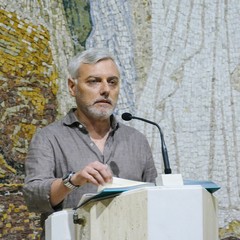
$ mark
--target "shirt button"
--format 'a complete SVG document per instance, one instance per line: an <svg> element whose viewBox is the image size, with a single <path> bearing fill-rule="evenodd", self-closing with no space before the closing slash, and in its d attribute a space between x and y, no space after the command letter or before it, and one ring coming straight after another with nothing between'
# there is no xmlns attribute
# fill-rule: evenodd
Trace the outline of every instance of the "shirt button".
<svg viewBox="0 0 240 240"><path fill-rule="evenodd" d="M84 127L81 125L79 125L79 128L82 129Z"/></svg>
<svg viewBox="0 0 240 240"><path fill-rule="evenodd" d="M93 147L94 145L93 141L92 143L91 141L90 146Z"/></svg>

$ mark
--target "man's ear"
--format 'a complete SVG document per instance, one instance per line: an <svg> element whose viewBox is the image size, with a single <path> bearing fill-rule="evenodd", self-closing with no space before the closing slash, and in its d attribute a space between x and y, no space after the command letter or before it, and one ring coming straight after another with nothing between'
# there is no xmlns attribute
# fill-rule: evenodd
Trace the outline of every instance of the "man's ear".
<svg viewBox="0 0 240 240"><path fill-rule="evenodd" d="M71 95L71 96L75 97L76 83L74 79L70 78L68 78L68 85L69 91Z"/></svg>

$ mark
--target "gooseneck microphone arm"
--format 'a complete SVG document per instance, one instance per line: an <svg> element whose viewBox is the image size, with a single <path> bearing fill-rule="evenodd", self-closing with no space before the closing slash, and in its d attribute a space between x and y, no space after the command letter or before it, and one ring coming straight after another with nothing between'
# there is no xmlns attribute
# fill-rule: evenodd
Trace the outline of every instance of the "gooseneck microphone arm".
<svg viewBox="0 0 240 240"><path fill-rule="evenodd" d="M164 138L163 134L159 125L156 123L143 118L133 116L129 113L123 113L122 115L122 119L126 121L129 121L133 119L137 119L151 124L156 126L158 129L160 134L161 142L162 154L164 165L164 173L167 174L171 174L172 172L170 166L168 155L167 149Z"/></svg>

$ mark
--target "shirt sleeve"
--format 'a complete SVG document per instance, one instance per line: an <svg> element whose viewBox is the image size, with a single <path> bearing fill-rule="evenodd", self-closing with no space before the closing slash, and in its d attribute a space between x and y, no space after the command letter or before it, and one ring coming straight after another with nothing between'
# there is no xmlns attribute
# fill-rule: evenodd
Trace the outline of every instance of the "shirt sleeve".
<svg viewBox="0 0 240 240"><path fill-rule="evenodd" d="M25 174L26 174L24 187L23 188L23 192L26 203L30 211L39 212L53 212L54 210L50 202L50 191L52 182L56 179L54 175L55 164L54 153L52 146L44 130L39 130L33 138L30 145L25 165Z"/></svg>

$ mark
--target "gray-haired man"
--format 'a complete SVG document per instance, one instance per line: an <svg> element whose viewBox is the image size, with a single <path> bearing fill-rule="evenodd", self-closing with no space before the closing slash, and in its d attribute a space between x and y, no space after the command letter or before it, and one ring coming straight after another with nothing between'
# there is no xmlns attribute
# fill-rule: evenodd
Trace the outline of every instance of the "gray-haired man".
<svg viewBox="0 0 240 240"><path fill-rule="evenodd" d="M62 119L43 128L36 133L31 142L26 162L26 176L24 190L24 194L29 210L42 213L42 222L53 212L65 208L71 208L76 207L82 195L88 192L96 192L98 186L112 180L112 174L117 175L119 177L139 181L155 182L157 174L154 164L150 147L144 135L135 129L127 126L117 121L113 114L118 99L120 88L120 74L119 69L112 55L106 49L95 49L94 48L85 51L73 58L69 65L68 69L71 77L68 80L68 86L70 94L75 98L77 107L70 110L68 114ZM107 166L113 166L112 171Z"/></svg>

